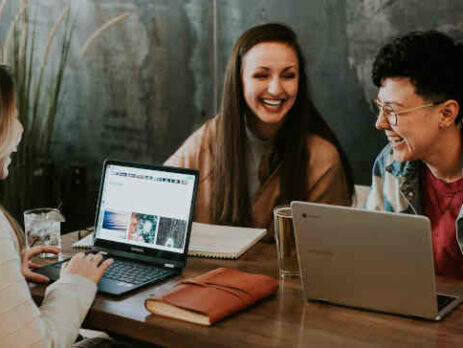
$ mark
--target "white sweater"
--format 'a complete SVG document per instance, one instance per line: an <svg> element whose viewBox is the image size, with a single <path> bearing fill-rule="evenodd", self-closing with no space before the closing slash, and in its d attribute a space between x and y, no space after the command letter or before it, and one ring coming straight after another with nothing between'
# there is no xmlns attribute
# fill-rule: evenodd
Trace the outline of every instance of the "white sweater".
<svg viewBox="0 0 463 348"><path fill-rule="evenodd" d="M45 296L40 309L36 305L31 296L27 282L21 272L21 264L17 239L12 228L4 214L0 210L0 347L70 347L78 335L78 331L95 296L97 288L93 282L81 276L73 274L67 274L46 289Z"/></svg>

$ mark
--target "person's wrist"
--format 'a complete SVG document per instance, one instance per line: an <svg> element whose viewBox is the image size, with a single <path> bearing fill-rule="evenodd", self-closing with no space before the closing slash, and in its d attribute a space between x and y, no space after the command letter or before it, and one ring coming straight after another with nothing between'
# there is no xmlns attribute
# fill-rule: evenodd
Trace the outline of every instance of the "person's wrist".
<svg viewBox="0 0 463 348"><path fill-rule="evenodd" d="M73 273L72 271L70 272L64 272L61 276L59 280L62 282L67 283L75 283L79 282L92 283L90 284L97 286L95 285L99 282L96 282L88 277L78 273Z"/></svg>

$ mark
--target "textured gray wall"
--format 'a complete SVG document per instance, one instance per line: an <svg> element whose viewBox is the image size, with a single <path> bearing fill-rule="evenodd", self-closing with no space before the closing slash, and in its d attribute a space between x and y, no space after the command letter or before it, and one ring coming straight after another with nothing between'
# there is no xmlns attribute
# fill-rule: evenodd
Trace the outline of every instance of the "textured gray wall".
<svg viewBox="0 0 463 348"><path fill-rule="evenodd" d="M209 60L211 40L210 29L212 15L207 1L166 0L162 1L145 0L121 1L80 1L74 46L76 54L91 32L107 20L128 10L134 14L125 22L108 30L92 47L84 59L74 55L68 74L67 94L64 103L65 115L60 121L55 138L54 156L64 160L69 158L89 164L93 168L99 168L103 158L115 158L134 161L161 163L186 136L203 121L204 117L213 113L213 103L211 99L212 81L210 74ZM69 141L69 133L73 133L73 141Z"/></svg>
<svg viewBox="0 0 463 348"><path fill-rule="evenodd" d="M375 96L376 90L370 80L373 59L379 47L392 37L416 30L437 30L447 33L457 41L463 41L463 1L457 0L438 0L430 1L408 0L403 1L391 0L358 0L356 1L347 1L347 44L349 48L347 59L351 68L355 69L356 79L364 89L365 98L370 99Z"/></svg>
<svg viewBox="0 0 463 348"><path fill-rule="evenodd" d="M348 58L347 27L345 1L334 0L316 1L288 1L284 3L277 0L261 0L257 1L237 0L233 1L219 0L217 4L218 42L217 41L219 81L222 81L227 59L234 42L245 29L254 25L269 22L278 22L290 25L296 32L306 58L313 99L319 110L338 136L353 166L356 183L370 184L371 165L382 144L381 140L373 128L373 120L369 114L368 104L363 96L362 87L356 80L355 70L349 67Z"/></svg>
<svg viewBox="0 0 463 348"><path fill-rule="evenodd" d="M108 158L160 163L171 154L192 131L214 114L220 94L225 65L235 40L245 30L254 25L272 21L289 24L297 33L306 57L314 102L340 139L353 166L356 183L369 184L371 166L375 156L385 143L383 135L374 129L374 121L368 110L368 100L377 93L370 81L371 63L380 45L393 36L414 30L435 28L447 32L457 39L463 39L463 2L459 0L319 0L315 1L293 0L283 2L274 0L80 0L72 2L76 25L69 68L66 72L63 101L53 140L52 156L61 168L65 168L76 162L86 165L89 170L89 190L95 192L102 160ZM43 33L37 52L38 56L43 51L46 31L69 1L65 0L32 0L36 15L35 22ZM134 13L127 21L107 31L91 48L85 58L78 57L81 47L90 34L107 20L126 11ZM10 1L0 22L1 38L5 37L8 24L18 9L19 0Z"/></svg>
<svg viewBox="0 0 463 348"><path fill-rule="evenodd" d="M33 0L31 4L31 20L38 29L36 56L42 57L49 28L68 4L72 3L72 16L76 19L69 64L64 80L63 96L52 142L51 156L63 174L72 165L84 165L87 169L87 178L84 199L87 203L69 210L87 210L86 215L92 215L102 163L105 158L119 159L137 162L162 163L187 136L214 112L210 61L212 42L212 8L208 0L127 0L123 1L103 0ZM81 48L90 34L108 20L127 11L133 13L129 19L108 30L93 43L85 57L80 57ZM10 1L0 21L1 39L5 38L11 20L18 11L20 0ZM56 65L58 56L57 50L53 50L49 65ZM72 198L62 192L65 207ZM65 187L69 178L63 178ZM59 48L56 41L53 48ZM85 222L91 223L91 218Z"/></svg>
<svg viewBox="0 0 463 348"><path fill-rule="evenodd" d="M210 60L212 43L212 9L208 0L128 0L124 1L104 0L81 0L72 2L72 13L76 21L69 65L66 73L62 105L53 140L52 156L64 165L77 161L99 168L104 157L136 161L162 162L187 135L213 113L212 84ZM39 0L32 2L32 21L39 29L37 55L41 57L46 40L47 31L70 1L64 0ZM91 33L108 20L126 11L133 13L129 19L108 30L95 41L83 59L79 54L84 43ZM19 0L9 2L1 23L2 37L6 36L9 23L19 7ZM56 63L57 52L53 52L50 64Z"/></svg>

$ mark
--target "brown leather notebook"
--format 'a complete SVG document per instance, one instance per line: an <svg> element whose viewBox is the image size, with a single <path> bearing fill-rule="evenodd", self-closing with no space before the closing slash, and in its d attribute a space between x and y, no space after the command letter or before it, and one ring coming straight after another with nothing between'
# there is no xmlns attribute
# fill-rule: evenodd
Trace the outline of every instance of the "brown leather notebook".
<svg viewBox="0 0 463 348"><path fill-rule="evenodd" d="M207 326L219 321L227 316L239 311L276 292L279 287L278 281L273 278L263 275L244 272L229 268L218 268L194 278L183 280L166 293L159 295L153 295L145 300L145 308L155 314Z"/></svg>

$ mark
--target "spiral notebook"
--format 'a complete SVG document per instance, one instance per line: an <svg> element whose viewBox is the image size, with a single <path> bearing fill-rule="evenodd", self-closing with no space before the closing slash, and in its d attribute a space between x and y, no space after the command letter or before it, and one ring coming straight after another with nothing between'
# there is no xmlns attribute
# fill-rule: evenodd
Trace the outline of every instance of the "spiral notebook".
<svg viewBox="0 0 463 348"><path fill-rule="evenodd" d="M231 259L237 259L253 246L257 242L266 235L266 229L237 227L231 226L216 225L193 222L188 254L190 256ZM91 248L93 244L93 233L71 245L74 248Z"/></svg>

